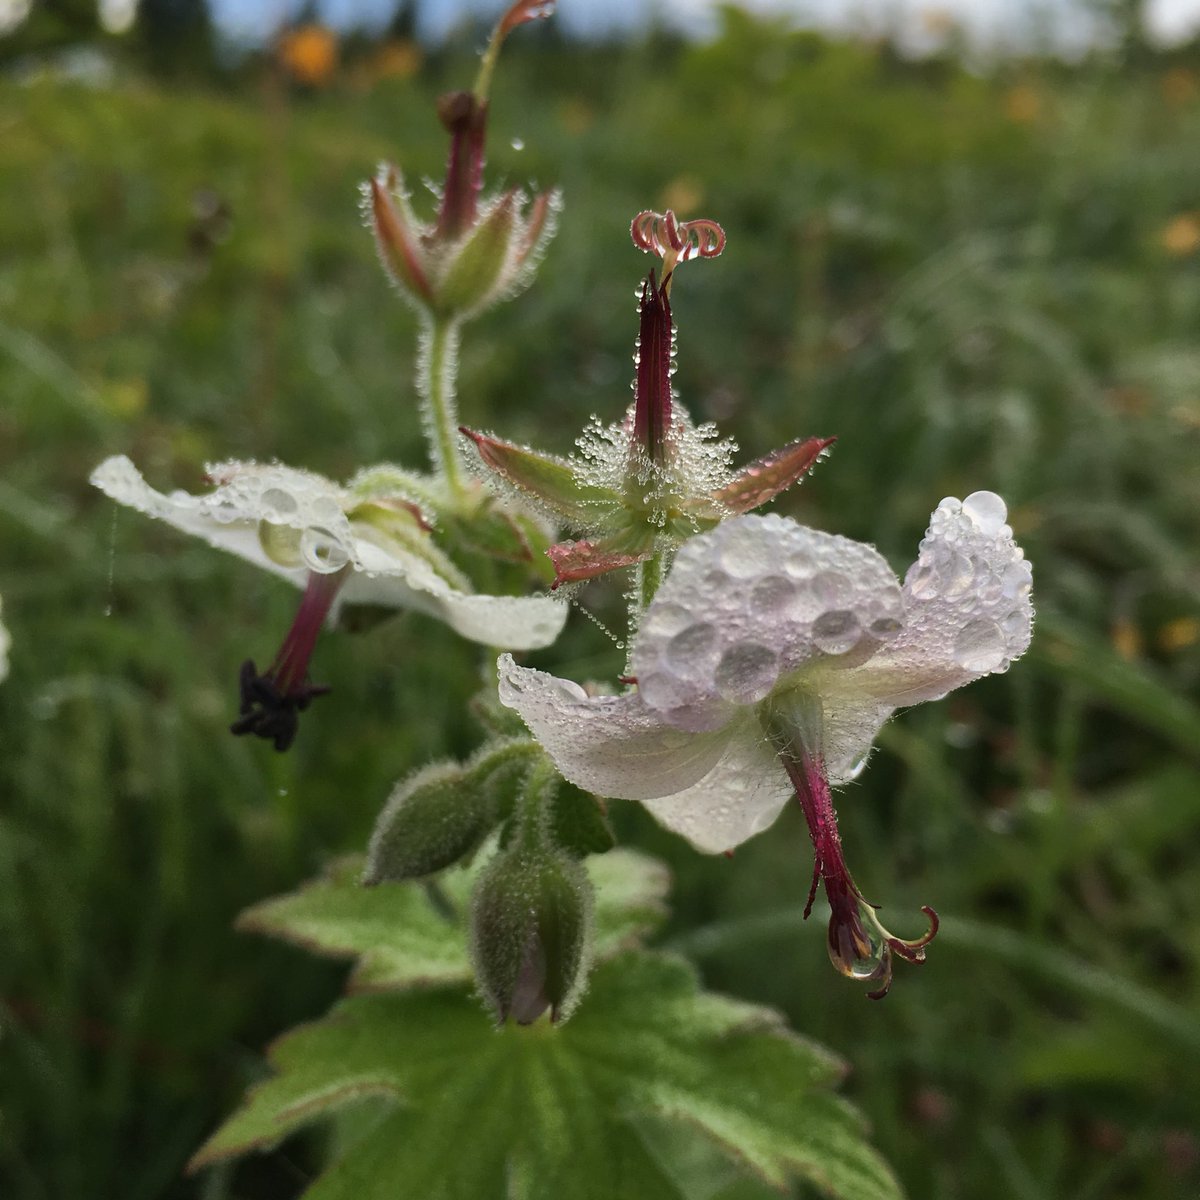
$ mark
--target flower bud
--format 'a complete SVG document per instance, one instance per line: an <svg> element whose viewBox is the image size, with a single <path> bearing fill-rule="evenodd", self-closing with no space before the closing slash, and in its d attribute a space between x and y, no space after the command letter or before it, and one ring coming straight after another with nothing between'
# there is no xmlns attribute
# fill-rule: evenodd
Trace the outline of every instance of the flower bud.
<svg viewBox="0 0 1200 1200"><path fill-rule="evenodd" d="M534 748L525 738L492 742L466 767L455 763L433 763L397 786L380 816L371 838L362 882L367 886L428 876L457 863L474 851L510 807L514 784L522 778Z"/></svg>
<svg viewBox="0 0 1200 1200"><path fill-rule="evenodd" d="M584 867L561 852L525 845L500 854L489 865L476 885L471 911L471 949L479 990L501 1024L511 1017L520 1025L531 1024L549 1009L553 1022L570 1012L584 977L592 914L592 893Z"/></svg>

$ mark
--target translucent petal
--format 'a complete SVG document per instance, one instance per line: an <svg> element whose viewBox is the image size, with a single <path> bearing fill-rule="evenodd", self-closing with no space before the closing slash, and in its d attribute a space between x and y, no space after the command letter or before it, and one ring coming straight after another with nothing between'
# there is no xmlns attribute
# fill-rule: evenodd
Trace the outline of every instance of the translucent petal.
<svg viewBox="0 0 1200 1200"><path fill-rule="evenodd" d="M736 846L772 825L793 793L786 774L755 718L746 716L726 731L729 736L725 751L714 767L695 785L665 797L645 799L645 806L663 826L686 838L698 851L715 854Z"/></svg>
<svg viewBox="0 0 1200 1200"><path fill-rule="evenodd" d="M894 708L935 699L984 675L1005 671L1028 647L1032 631L1031 570L1007 523L1004 502L992 492L977 492L963 500L945 498L931 516L931 523L904 584L902 628L871 659L832 683L838 691L851 692Z"/></svg>
<svg viewBox="0 0 1200 1200"><path fill-rule="evenodd" d="M287 566L266 553L258 530L263 519L296 528L301 508L298 501L293 512L284 517L285 496L333 494L333 485L319 477L281 467L261 467L255 464L228 463L216 469L227 482L205 496L193 496L180 491L167 495L150 487L127 456L114 456L101 463L92 473L91 482L111 498L240 557L260 567L302 585L307 573L302 566ZM335 499L333 513L334 523L348 539L349 528ZM243 488L236 482L242 474L250 486Z"/></svg>
<svg viewBox="0 0 1200 1200"><path fill-rule="evenodd" d="M589 697L578 685L535 670L518 667L507 654L498 661L501 702L518 712L565 778L583 788L606 797L640 800L672 795L696 784L716 765L729 741L729 731L722 730L690 735L669 727L634 693L616 697Z"/></svg>
<svg viewBox="0 0 1200 1200"><path fill-rule="evenodd" d="M729 706L757 704L779 686L821 662L859 662L879 648L879 630L894 631L901 608L900 588L889 566L872 547L833 535L807 529L790 520L775 516L741 516L687 542L679 552L668 576L642 621L631 661L647 704L663 713L664 719L682 729L701 727L707 714Z"/></svg>
<svg viewBox="0 0 1200 1200"><path fill-rule="evenodd" d="M552 643L566 619L566 606L548 597L498 597L466 593L438 574L431 562L391 541L386 549L375 542L372 531L351 524L342 510L350 495L321 476L276 465L227 463L208 469L216 489L200 497L181 492L165 495L150 487L127 457L117 456L104 461L92 474L92 483L112 498L303 586L310 571L329 573L350 564L355 570L338 597L338 603L368 603L416 609L442 619L464 637L488 645L530 650ZM290 558L264 530L295 530Z"/></svg>

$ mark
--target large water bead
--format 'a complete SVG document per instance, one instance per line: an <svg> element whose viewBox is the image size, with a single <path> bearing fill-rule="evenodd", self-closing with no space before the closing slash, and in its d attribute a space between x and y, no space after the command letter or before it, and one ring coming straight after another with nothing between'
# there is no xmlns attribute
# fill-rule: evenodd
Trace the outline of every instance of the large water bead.
<svg viewBox="0 0 1200 1200"><path fill-rule="evenodd" d="M299 504L294 494L290 491L281 487L267 487L262 493L260 500L260 505L263 518L268 521L285 521L292 517L298 512Z"/></svg>
<svg viewBox="0 0 1200 1200"><path fill-rule="evenodd" d="M1007 509L1005 503L1001 497L991 491L977 491L967 496L962 502L962 512L969 517L978 529L986 535L993 536L998 535L1003 528L1007 519Z"/></svg>
<svg viewBox="0 0 1200 1200"><path fill-rule="evenodd" d="M287 525L276 524L268 520L261 520L258 525L258 536L260 545L265 555L273 562L282 567L289 568L298 568L306 564L300 546L302 534L300 530Z"/></svg>
<svg viewBox="0 0 1200 1200"><path fill-rule="evenodd" d="M774 686L780 670L778 656L773 648L754 642L746 642L726 649L717 665L714 680L717 692L725 699L740 704L755 703L768 695Z"/></svg>
<svg viewBox="0 0 1200 1200"><path fill-rule="evenodd" d="M720 648L718 630L710 623L701 622L690 626L677 634L668 642L665 651L666 664L674 674L690 680L697 680L711 675Z"/></svg>
<svg viewBox="0 0 1200 1200"><path fill-rule="evenodd" d="M993 672L1003 664L1007 656L1008 642L1004 632L996 622L986 618L977 618L967 623L955 638L952 652L955 662L964 670L980 674Z"/></svg>
<svg viewBox="0 0 1200 1200"><path fill-rule="evenodd" d="M855 647L863 635L862 627L855 613L847 609L837 609L824 612L812 625L812 639L815 646L824 653L832 655L842 655Z"/></svg>
<svg viewBox="0 0 1200 1200"><path fill-rule="evenodd" d="M346 566L350 559L350 552L343 542L328 529L310 525L302 531L299 544L301 555L306 566L314 572L327 574L336 572Z"/></svg>

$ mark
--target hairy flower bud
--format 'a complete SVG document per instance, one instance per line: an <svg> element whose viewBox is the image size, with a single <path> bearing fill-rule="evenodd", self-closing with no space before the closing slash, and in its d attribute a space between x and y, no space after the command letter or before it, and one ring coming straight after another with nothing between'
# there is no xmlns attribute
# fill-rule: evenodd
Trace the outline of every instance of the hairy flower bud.
<svg viewBox="0 0 1200 1200"><path fill-rule="evenodd" d="M431 764L396 786L372 833L362 881L367 886L424 877L454 865L472 853L505 814L512 801L512 793L538 750L525 738L490 742L466 765L449 762Z"/></svg>
<svg viewBox="0 0 1200 1200"><path fill-rule="evenodd" d="M530 1024L548 1010L555 1022L570 1012L584 978L592 915L592 891L583 867L562 852L524 845L498 855L481 876L473 896L471 918L471 948L479 990L501 1024L512 1017L518 1024Z"/></svg>

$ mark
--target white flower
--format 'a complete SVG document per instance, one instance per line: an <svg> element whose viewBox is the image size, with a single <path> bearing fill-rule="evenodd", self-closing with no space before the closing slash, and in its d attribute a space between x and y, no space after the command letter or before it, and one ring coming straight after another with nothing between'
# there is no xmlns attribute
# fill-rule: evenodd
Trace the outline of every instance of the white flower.
<svg viewBox="0 0 1200 1200"><path fill-rule="evenodd" d="M261 707L269 709L272 720L239 721L234 730L268 735L283 750L295 734L295 716L320 690L306 685L307 663L318 633L331 611L346 602L415 609L440 618L462 636L483 644L522 650L548 646L562 629L567 607L548 597L491 596L474 593L469 580L433 543L420 508L403 495L389 496L338 485L316 474L279 465L229 462L207 468L215 490L197 497L180 491L166 495L151 488L128 458L117 455L98 465L90 481L112 498L245 559L306 589L299 615L271 669L261 678L251 667L242 676L242 717L262 718Z"/></svg>
<svg viewBox="0 0 1200 1200"><path fill-rule="evenodd" d="M816 867L834 912L829 934L835 965L855 977L889 981L891 950L919 960L921 943L904 943L883 931L854 886L842 858L828 786L847 782L858 773L880 728L897 708L937 698L983 675L1003 671L1028 648L1032 620L1030 567L1012 537L1001 498L980 491L962 502L948 497L938 507L902 587L882 557L868 545L809 529L777 516L735 518L685 544L638 630L630 662L638 689L621 696L591 697L573 683L500 659L500 699L518 711L568 780L602 796L641 800L660 822L706 852L727 851L769 826L794 795L805 810L817 855Z"/></svg>

